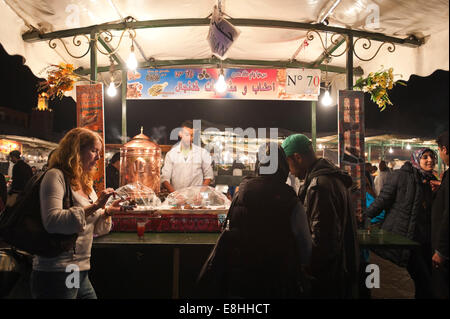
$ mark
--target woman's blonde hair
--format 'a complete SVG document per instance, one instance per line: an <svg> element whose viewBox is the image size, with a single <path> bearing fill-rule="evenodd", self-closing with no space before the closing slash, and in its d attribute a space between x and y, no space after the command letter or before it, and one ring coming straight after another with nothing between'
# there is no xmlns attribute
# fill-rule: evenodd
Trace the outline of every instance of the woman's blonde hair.
<svg viewBox="0 0 450 319"><path fill-rule="evenodd" d="M72 186L76 190L82 189L84 193L89 194L92 192L94 169L88 172L84 172L81 157L81 153L84 148L94 146L97 141L103 145L103 141L99 134L91 130L84 128L74 128L67 133L61 140L57 148L52 155L49 162L49 168L59 168L68 177Z"/></svg>

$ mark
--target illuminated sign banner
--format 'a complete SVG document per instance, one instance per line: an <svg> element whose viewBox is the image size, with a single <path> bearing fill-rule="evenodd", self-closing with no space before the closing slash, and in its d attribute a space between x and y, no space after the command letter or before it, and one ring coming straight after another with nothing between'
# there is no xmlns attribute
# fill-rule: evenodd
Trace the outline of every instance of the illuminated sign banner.
<svg viewBox="0 0 450 319"><path fill-rule="evenodd" d="M103 84L95 84L91 85L76 85L77 105L77 127L82 127L90 129L96 132L105 140L104 135L104 114L103 91ZM97 193L105 189L105 180L104 151L104 147L101 157L98 163L94 177L94 188Z"/></svg>
<svg viewBox="0 0 450 319"><path fill-rule="evenodd" d="M223 69L227 89L222 93L218 92L215 86L220 74L220 69L198 68L186 68L184 69L140 69L128 72L127 99L245 99L268 100L317 100L320 92L320 70L312 69L239 69L235 68Z"/></svg>

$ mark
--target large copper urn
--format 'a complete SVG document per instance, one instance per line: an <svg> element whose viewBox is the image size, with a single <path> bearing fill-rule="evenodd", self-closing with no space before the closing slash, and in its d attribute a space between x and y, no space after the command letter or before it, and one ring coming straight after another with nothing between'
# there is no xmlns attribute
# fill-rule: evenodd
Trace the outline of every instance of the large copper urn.
<svg viewBox="0 0 450 319"><path fill-rule="evenodd" d="M151 188L155 193L159 193L160 189L161 149L159 145L151 141L150 138L143 134L141 128L141 134L137 135L120 149L120 186L126 185L135 182L139 182Z"/></svg>

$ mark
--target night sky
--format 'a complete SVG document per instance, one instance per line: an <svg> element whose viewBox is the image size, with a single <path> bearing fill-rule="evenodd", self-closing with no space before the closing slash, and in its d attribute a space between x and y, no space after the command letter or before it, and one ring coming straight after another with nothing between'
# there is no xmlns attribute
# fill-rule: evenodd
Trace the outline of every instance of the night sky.
<svg viewBox="0 0 450 319"><path fill-rule="evenodd" d="M311 132L311 111L310 102L278 101L212 100L129 100L127 104L127 120L128 136L132 137L139 133L140 126L144 126L144 133L157 139L160 144L173 143L167 138L171 130L187 119L203 119L213 122L241 128L277 127L299 132ZM366 129L374 129L394 133L433 138L441 132L448 129L449 107L449 71L438 70L428 77L411 76L406 87L398 85L389 94L394 105L382 112L371 102L368 93L365 97ZM19 56L9 56L0 45L0 60L2 73L0 90L2 98L0 105L27 112L37 105L37 94L36 90L38 81L28 67L23 65L23 58ZM105 109L106 143L120 143L121 125L121 109L120 94L113 98L105 95ZM54 132L64 132L76 126L75 102L70 98L50 101L49 105L55 112ZM337 116L336 107L325 108L318 103L317 112L317 129L319 133L337 133Z"/></svg>

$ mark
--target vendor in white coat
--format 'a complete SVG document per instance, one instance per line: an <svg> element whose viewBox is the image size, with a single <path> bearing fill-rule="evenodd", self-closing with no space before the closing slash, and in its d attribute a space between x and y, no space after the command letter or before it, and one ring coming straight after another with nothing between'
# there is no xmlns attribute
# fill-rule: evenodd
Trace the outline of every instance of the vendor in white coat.
<svg viewBox="0 0 450 319"><path fill-rule="evenodd" d="M173 147L166 155L164 164L162 171L161 181L164 187L170 192L191 186L209 185L214 177L211 162L211 156L206 150L194 144L193 139L194 131L191 122L184 122L179 133L180 142Z"/></svg>

